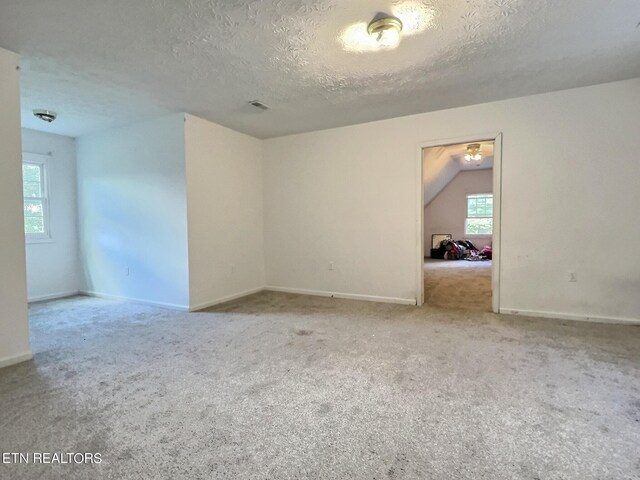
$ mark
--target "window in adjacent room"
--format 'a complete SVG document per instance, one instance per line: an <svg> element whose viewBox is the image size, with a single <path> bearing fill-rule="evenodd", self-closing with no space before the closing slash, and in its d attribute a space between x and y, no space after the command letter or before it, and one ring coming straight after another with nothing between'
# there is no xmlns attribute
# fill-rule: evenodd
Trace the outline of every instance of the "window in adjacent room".
<svg viewBox="0 0 640 480"><path fill-rule="evenodd" d="M465 224L465 235L492 235L493 219L493 194L471 194L467 196L467 216Z"/></svg>
<svg viewBox="0 0 640 480"><path fill-rule="evenodd" d="M38 155L29 155L25 154L22 165L23 181L24 215L25 234L27 241L50 239L47 181L46 177L47 173L47 168L46 157Z"/></svg>

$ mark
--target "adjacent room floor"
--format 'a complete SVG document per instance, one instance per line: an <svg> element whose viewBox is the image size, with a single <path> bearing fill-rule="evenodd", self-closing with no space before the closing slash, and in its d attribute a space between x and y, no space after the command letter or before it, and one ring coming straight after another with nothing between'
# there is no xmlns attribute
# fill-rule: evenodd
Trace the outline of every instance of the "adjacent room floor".
<svg viewBox="0 0 640 480"><path fill-rule="evenodd" d="M460 260L456 261L425 258L424 269L425 287L425 304L437 307L492 312L492 288L491 281L492 261L472 261Z"/></svg>
<svg viewBox="0 0 640 480"><path fill-rule="evenodd" d="M30 309L34 361L0 370L0 449L4 452L101 452L101 465L0 465L1 478L228 479L336 478L473 479L624 479L640 477L640 328L499 316L489 313L371 303L268 292L255 295L214 310L190 314L145 306L81 297L32 305Z"/></svg>

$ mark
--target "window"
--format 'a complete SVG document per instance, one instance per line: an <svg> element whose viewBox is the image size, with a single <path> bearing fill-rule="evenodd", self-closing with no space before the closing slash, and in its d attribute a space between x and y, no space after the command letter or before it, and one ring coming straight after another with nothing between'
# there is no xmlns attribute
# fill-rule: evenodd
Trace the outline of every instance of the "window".
<svg viewBox="0 0 640 480"><path fill-rule="evenodd" d="M23 181L24 215L25 235L27 240L49 239L48 198L46 175L46 158L39 155L25 154L22 167Z"/></svg>
<svg viewBox="0 0 640 480"><path fill-rule="evenodd" d="M492 235L493 217L493 194L472 194L467 196L467 216L465 224L465 235Z"/></svg>

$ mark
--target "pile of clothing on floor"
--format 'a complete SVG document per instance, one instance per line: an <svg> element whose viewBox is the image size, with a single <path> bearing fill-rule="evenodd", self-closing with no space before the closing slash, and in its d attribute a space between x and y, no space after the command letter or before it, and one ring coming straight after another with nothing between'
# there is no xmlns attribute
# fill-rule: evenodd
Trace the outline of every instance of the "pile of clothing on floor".
<svg viewBox="0 0 640 480"><path fill-rule="evenodd" d="M480 251L470 240L455 240L447 239L441 241L436 249L431 249L431 258L436 258L450 260L459 260L464 259L470 261L475 261L492 260L492 245L486 245Z"/></svg>

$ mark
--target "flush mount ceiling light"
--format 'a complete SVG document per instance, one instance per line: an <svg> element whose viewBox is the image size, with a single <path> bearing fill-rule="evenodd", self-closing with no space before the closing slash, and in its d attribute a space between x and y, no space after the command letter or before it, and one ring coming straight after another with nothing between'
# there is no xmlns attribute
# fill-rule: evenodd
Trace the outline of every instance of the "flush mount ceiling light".
<svg viewBox="0 0 640 480"><path fill-rule="evenodd" d="M465 154L464 159L468 162L474 161L478 161L482 160L482 156L480 152L481 144L477 143L472 144L468 144L466 149L467 153Z"/></svg>
<svg viewBox="0 0 640 480"><path fill-rule="evenodd" d="M419 34L434 26L434 20L436 13L434 9L417 0L407 0L400 3L394 2L390 14L379 13L370 23L360 22L354 23L348 26L343 30L338 39L342 44L344 50L356 53L371 52L390 49L397 45L400 39L400 33L403 38Z"/></svg>
<svg viewBox="0 0 640 480"><path fill-rule="evenodd" d="M34 109L33 112L34 116L48 123L52 122L57 118L57 114L55 112L44 109Z"/></svg>
<svg viewBox="0 0 640 480"><path fill-rule="evenodd" d="M402 30L403 24L399 18L383 14L378 14L369 24L367 28L368 34L372 37L379 47L388 48L392 48L398 45L400 41L400 33Z"/></svg>

